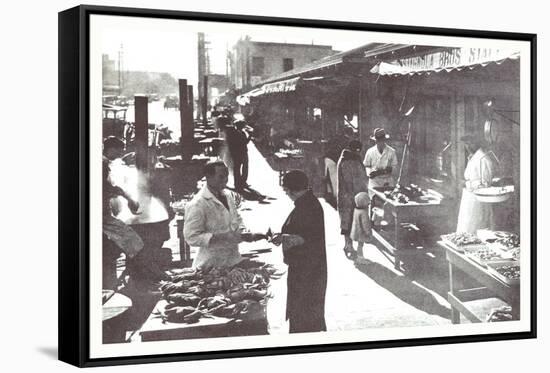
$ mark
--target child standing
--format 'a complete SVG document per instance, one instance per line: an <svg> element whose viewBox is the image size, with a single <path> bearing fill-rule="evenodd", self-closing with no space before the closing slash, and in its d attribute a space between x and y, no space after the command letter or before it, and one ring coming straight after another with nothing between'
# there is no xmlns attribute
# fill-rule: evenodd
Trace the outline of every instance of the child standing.
<svg viewBox="0 0 550 373"><path fill-rule="evenodd" d="M372 235L371 224L369 216L369 209L370 199L368 193L364 192L360 192L355 197L355 206L351 231L350 236L351 239L358 242L357 249L357 261L361 262L366 260L363 254L363 249L364 243L370 242Z"/></svg>

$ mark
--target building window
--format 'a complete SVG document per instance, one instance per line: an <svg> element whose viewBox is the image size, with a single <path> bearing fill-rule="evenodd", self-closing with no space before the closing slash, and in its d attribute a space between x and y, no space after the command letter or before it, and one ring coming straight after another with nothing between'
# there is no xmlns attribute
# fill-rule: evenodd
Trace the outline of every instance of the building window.
<svg viewBox="0 0 550 373"><path fill-rule="evenodd" d="M255 76L260 76L264 74L264 57L252 57L252 75Z"/></svg>
<svg viewBox="0 0 550 373"><path fill-rule="evenodd" d="M293 59L291 58L284 58L283 61L283 72L285 72L293 69L294 68L293 63Z"/></svg>

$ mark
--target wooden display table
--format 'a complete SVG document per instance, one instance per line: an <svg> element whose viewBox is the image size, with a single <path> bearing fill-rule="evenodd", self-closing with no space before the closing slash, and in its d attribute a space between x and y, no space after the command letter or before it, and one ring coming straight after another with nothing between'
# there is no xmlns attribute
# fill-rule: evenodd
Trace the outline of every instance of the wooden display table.
<svg viewBox="0 0 550 373"><path fill-rule="evenodd" d="M149 341L156 341L199 338L209 338L235 336L262 335L267 335L267 318L264 305L260 312L250 315L245 320L237 320L213 316L208 318L204 317L194 324L163 322L159 312L163 310L167 303L166 300L160 300L140 331L141 340L144 342Z"/></svg>
<svg viewBox="0 0 550 373"><path fill-rule="evenodd" d="M450 290L448 293L448 300L451 306L451 319L453 324L460 324L460 314L464 315L469 321L476 323L485 321L479 317L468 307L467 302L482 299L487 299L495 296L501 299L512 307L512 312L515 319L519 319L519 310L520 292L519 283L515 285L510 285L505 283L491 274L487 269L456 250L443 241L437 243L446 250L446 257L449 264L449 272ZM468 289L457 289L457 270L461 271L480 283L483 287Z"/></svg>
<svg viewBox="0 0 550 373"><path fill-rule="evenodd" d="M412 255L416 255L419 249L410 247L407 243L403 242L400 231L405 223L415 223L422 219L429 217L446 216L446 207L442 205L442 199L434 195L432 196L428 194L426 200L421 202L415 201L410 201L407 203L400 203L387 197L381 189L369 187L369 191L374 193L371 204L374 205L376 199L381 202L385 211L390 211L393 218L393 231L389 240L383 237L380 229L373 225L373 236L383 245L386 250L393 258L394 269L401 270L401 263L403 258Z"/></svg>
<svg viewBox="0 0 550 373"><path fill-rule="evenodd" d="M283 175L288 171L294 169L303 169L304 155L291 155L280 152L275 152L274 157L276 168L279 173L279 184L281 184Z"/></svg>

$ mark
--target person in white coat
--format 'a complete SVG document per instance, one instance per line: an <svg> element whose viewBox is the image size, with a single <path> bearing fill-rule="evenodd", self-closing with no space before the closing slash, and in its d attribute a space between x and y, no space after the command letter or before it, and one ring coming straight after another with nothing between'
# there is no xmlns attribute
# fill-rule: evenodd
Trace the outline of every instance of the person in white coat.
<svg viewBox="0 0 550 373"><path fill-rule="evenodd" d="M379 187L393 187L395 183L393 175L397 170L398 161L395 149L385 143L390 137L383 128L376 128L373 132L371 139L375 141L375 145L367 150L363 163L369 178L369 189L368 193L371 200L370 211L371 219L374 223L375 208L381 207L383 203L379 197L377 197L371 189Z"/></svg>
<svg viewBox="0 0 550 373"><path fill-rule="evenodd" d="M487 187L491 185L496 169L496 165L494 159L485 147L483 141L480 137L472 135L466 135L461 138L465 145L466 149L470 155L464 174L465 184L463 189L456 232L466 232L475 234L478 229L494 229L493 206L489 203L480 202L476 197L473 191L478 188L483 187Z"/></svg>
<svg viewBox="0 0 550 373"><path fill-rule="evenodd" d="M239 252L239 243L245 241L252 241L258 239L261 235L246 233L241 217L237 209L234 193L225 189L228 181L228 169L222 161L208 162L205 168L206 184L197 194L187 206L185 211L184 226L184 233L185 241L191 246L199 247L199 251L193 262L193 268L230 267L240 262L242 258Z"/></svg>
<svg viewBox="0 0 550 373"><path fill-rule="evenodd" d="M396 171L398 163L395 149L386 144L386 141L389 137L383 128L376 128L371 138L377 143L367 150L363 163L366 169L369 180L369 187L395 186L395 182L392 174ZM373 193L369 191L369 196L373 198Z"/></svg>

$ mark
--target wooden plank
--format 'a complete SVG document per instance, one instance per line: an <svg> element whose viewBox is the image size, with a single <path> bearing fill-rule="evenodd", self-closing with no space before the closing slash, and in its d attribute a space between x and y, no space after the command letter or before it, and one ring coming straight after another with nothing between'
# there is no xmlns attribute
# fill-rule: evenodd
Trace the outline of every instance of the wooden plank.
<svg viewBox="0 0 550 373"><path fill-rule="evenodd" d="M463 289L453 292L454 295L463 302L473 301L474 300L485 299L490 298L495 296L487 287L477 287L479 288Z"/></svg>
<svg viewBox="0 0 550 373"><path fill-rule="evenodd" d="M452 293L448 291L448 301L452 307L456 309L470 321L473 323L480 323L483 321L473 312L459 299ZM453 321L453 323L460 323L460 321L458 318L458 322Z"/></svg>
<svg viewBox="0 0 550 373"><path fill-rule="evenodd" d="M237 320L213 316L201 318L197 323L192 324L163 322L159 314L164 308L167 303L165 300L160 300L149 317L140 330L141 341L153 341L204 338L224 337L231 336L262 335L267 334L267 319L265 305L260 312L248 316L247 320Z"/></svg>
<svg viewBox="0 0 550 373"><path fill-rule="evenodd" d="M456 273L453 265L450 261L448 264L449 270L449 287L450 291L449 292L450 294L454 294L457 289L456 286L456 277L455 279ZM455 307L451 306L451 320L453 324L457 324L460 323L460 313Z"/></svg>

